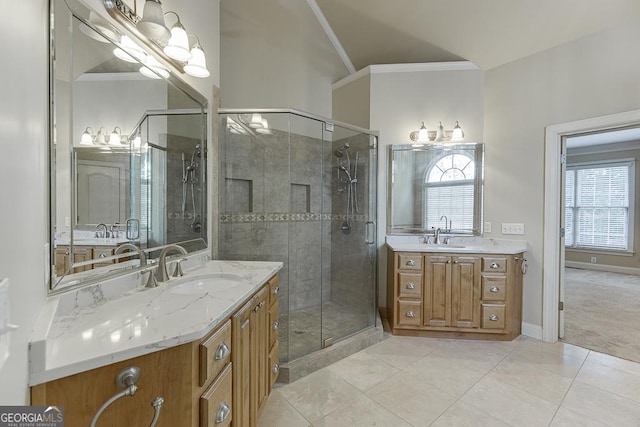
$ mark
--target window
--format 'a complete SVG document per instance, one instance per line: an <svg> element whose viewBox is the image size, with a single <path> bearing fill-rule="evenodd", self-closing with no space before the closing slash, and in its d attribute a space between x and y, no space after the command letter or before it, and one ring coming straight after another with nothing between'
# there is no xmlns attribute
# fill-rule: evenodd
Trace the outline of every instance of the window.
<svg viewBox="0 0 640 427"><path fill-rule="evenodd" d="M476 162L466 154L456 153L454 154L447 154L438 159L433 166L426 171L423 192L423 228L427 230L433 228L448 228L449 224L444 224L440 219L444 214L451 223L451 228L457 233L472 233L474 228L474 180L476 172Z"/></svg>
<svg viewBox="0 0 640 427"><path fill-rule="evenodd" d="M565 246L572 248L600 249L626 251L632 251L632 209L634 173L634 160L619 160L612 162L597 162L568 165L565 178Z"/></svg>

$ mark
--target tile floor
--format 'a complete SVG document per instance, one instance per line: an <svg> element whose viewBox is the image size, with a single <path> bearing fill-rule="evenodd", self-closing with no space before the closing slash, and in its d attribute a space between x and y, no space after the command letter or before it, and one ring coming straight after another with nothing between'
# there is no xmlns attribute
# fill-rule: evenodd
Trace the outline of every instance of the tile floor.
<svg viewBox="0 0 640 427"><path fill-rule="evenodd" d="M564 343L548 344L523 336L511 342L490 342L390 336L388 339L290 384L275 386L260 420L259 427L335 426L378 426L382 427L421 426L633 426L640 427L640 364L620 359Z"/></svg>

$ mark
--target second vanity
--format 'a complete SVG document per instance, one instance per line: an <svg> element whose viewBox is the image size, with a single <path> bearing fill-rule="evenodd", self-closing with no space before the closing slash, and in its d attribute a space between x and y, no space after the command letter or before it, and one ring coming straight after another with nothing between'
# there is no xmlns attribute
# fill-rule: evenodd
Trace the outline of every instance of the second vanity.
<svg viewBox="0 0 640 427"><path fill-rule="evenodd" d="M521 241L474 238L451 238L448 244L426 244L419 236L388 236L387 297L387 317L392 333L397 335L455 337L472 339L511 340L520 335L522 318L522 286L526 263L524 256L527 242Z"/></svg>
<svg viewBox="0 0 640 427"><path fill-rule="evenodd" d="M205 255L192 256L184 277L171 279L152 289L140 288L145 279L137 273L49 297L34 330L29 350L31 397L32 405L56 405L64 407L66 426L87 426L100 407L109 399L126 388L126 384L118 386L118 376L132 367L139 368L136 394L119 398L106 408L99 419L98 426L149 425L155 413L154 403L161 402L157 426L200 426L214 425L255 426L278 373L278 271L283 267L279 262L209 261Z"/></svg>

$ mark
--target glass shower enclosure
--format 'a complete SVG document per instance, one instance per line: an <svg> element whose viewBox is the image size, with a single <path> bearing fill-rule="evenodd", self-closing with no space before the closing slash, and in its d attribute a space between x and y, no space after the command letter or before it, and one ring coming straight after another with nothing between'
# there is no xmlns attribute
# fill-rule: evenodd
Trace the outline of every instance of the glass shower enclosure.
<svg viewBox="0 0 640 427"><path fill-rule="evenodd" d="M376 325L376 216L377 136L374 132L295 110L241 110L221 109L220 114L219 259L277 261L285 263L280 273L279 318L280 325L279 344L281 363L295 361Z"/></svg>

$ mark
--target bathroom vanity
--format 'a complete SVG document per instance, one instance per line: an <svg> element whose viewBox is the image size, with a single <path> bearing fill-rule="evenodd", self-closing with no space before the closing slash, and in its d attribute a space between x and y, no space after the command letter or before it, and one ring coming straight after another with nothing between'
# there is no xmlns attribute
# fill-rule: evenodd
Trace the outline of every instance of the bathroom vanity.
<svg viewBox="0 0 640 427"><path fill-rule="evenodd" d="M520 335L522 318L522 286L526 263L524 256L527 242L491 239L471 238L452 239L450 244L424 244L417 235L404 238L388 237L387 319L392 333L400 335L497 340L511 340Z"/></svg>
<svg viewBox="0 0 640 427"><path fill-rule="evenodd" d="M278 302L279 280L277 274L283 263L272 262L205 261L185 269L185 277L171 279L152 289L141 287L142 274L137 273L49 297L36 326L30 346L31 405L63 405L65 413L65 425L86 427L103 404L122 389L116 385L116 375L125 368L135 366L140 369L136 394L118 399L103 411L97 426L149 425L154 415L152 403L158 396L164 400L159 413L158 426L255 426L278 373Z"/></svg>

